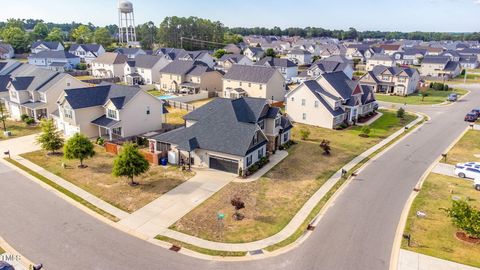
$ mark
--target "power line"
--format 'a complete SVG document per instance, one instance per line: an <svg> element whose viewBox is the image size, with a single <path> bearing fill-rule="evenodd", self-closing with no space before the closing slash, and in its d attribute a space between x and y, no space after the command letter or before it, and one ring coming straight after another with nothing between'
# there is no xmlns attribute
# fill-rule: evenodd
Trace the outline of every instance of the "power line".
<svg viewBox="0 0 480 270"><path fill-rule="evenodd" d="M227 45L226 43L222 43L210 41L193 38L184 37L180 37L181 47L182 49L183 47L183 41L186 40L192 42L193 45L196 42L200 44L203 48L203 45L208 44L215 45L219 45L223 47L223 46Z"/></svg>

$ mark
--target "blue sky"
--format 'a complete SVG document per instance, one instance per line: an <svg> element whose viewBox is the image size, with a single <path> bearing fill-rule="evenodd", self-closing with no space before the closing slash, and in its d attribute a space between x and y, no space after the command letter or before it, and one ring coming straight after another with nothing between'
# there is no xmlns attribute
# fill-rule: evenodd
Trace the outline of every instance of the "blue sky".
<svg viewBox="0 0 480 270"><path fill-rule="evenodd" d="M338 1L326 0L245 0L239 1L219 0L131 0L134 5L137 24L152 20L158 25L166 16L196 16L221 21L227 26L243 26L247 27L262 26L268 27L279 26L283 28L313 26L331 29L346 29L351 26L361 30L408 31L430 31L463 32L480 31L480 0L368 0L364 1L346 0ZM4 22L8 18L33 18L56 22L69 22L73 21L85 23L90 22L98 25L115 24L117 20L117 0L85 0L77 1L55 0L0 0L0 20Z"/></svg>

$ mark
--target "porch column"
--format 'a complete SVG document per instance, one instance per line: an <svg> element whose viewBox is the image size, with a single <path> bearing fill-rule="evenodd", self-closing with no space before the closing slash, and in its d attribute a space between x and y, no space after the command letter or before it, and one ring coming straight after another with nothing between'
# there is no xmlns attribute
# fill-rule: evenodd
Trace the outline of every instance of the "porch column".
<svg viewBox="0 0 480 270"><path fill-rule="evenodd" d="M98 128L99 136L100 137L102 137L101 129L100 125Z"/></svg>
<svg viewBox="0 0 480 270"><path fill-rule="evenodd" d="M36 122L38 118L37 117L37 110L33 109L32 112L33 110L33 117L35 120Z"/></svg>
<svg viewBox="0 0 480 270"><path fill-rule="evenodd" d="M109 140L112 141L112 133L111 129L108 129Z"/></svg>

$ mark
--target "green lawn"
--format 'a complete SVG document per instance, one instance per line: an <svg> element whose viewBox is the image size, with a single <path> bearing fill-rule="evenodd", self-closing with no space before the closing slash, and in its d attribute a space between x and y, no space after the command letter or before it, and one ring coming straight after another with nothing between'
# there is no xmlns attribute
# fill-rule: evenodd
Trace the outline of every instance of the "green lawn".
<svg viewBox="0 0 480 270"><path fill-rule="evenodd" d="M447 163L454 165L458 163L469 162L480 162L480 131L476 130L469 130L452 149L448 152L447 157ZM443 159L442 162L446 162Z"/></svg>
<svg viewBox="0 0 480 270"><path fill-rule="evenodd" d="M469 92L465 90L461 89L455 89L452 91L439 91L431 89L427 90L428 95L423 101L421 96L417 93L405 97L403 96L399 96L380 94L375 95L376 100L385 102L398 103L404 104L404 103L412 105L426 105L439 104L445 102L449 94L453 93L457 93L461 96Z"/></svg>
<svg viewBox="0 0 480 270"><path fill-rule="evenodd" d="M30 126L22 122L7 120L6 123L7 130L11 132L12 136L8 137L4 136L3 133L3 125L0 121L1 132L0 133L0 141L3 140L20 137L35 134L40 132L40 128L38 125L32 126Z"/></svg>
<svg viewBox="0 0 480 270"><path fill-rule="evenodd" d="M148 90L147 92L152 95L156 97L162 96L165 95L165 91L161 90L151 89L153 90Z"/></svg>
<svg viewBox="0 0 480 270"><path fill-rule="evenodd" d="M0 247L0 254L6 253L5 252L5 250Z"/></svg>
<svg viewBox="0 0 480 270"><path fill-rule="evenodd" d="M372 135L368 138L358 137L360 128L356 127L340 131L296 124L292 134L293 139L299 143L288 150L290 155L259 180L249 183L231 183L173 225L172 228L181 232L214 241L233 243L249 242L266 238L281 231L304 204L333 174L354 158L383 139L401 128L416 117L409 115L402 120L397 119L393 111L383 111L384 115L372 125ZM234 211L230 203L231 198L236 195L240 196L247 206L243 211L246 218L241 221L235 221L232 217ZM324 156L319 145L324 138L331 142L332 152L331 156ZM306 141L300 140L299 131L307 128L311 133ZM225 213L225 220L221 223L217 219L217 213ZM323 199L320 204L326 203Z"/></svg>
<svg viewBox="0 0 480 270"><path fill-rule="evenodd" d="M480 206L480 193L473 188L470 180L461 179L435 174L430 174L426 180L420 192L414 201L411 207L405 230L405 234L411 234L411 246L409 247L406 240L402 240L402 248L427 255L477 267L480 267L480 245L476 245L468 244L456 239L455 234L458 230L451 222L442 209L451 208L452 200L454 196L464 199L469 199L469 203L478 209ZM416 218L416 211L422 211L427 214L426 218Z"/></svg>

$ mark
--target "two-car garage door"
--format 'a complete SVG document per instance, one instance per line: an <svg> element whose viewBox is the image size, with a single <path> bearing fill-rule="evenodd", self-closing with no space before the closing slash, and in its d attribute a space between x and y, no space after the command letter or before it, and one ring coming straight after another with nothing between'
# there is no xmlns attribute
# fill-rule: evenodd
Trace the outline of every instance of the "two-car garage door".
<svg viewBox="0 0 480 270"><path fill-rule="evenodd" d="M209 161L209 168L227 172L228 172L236 174L238 173L238 161L236 160L227 159L219 157L210 156Z"/></svg>

